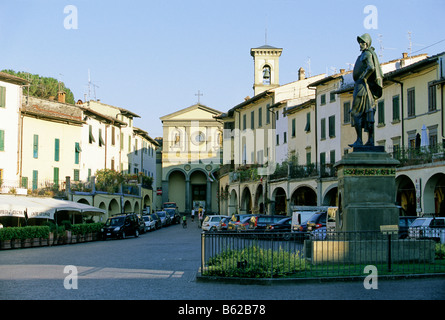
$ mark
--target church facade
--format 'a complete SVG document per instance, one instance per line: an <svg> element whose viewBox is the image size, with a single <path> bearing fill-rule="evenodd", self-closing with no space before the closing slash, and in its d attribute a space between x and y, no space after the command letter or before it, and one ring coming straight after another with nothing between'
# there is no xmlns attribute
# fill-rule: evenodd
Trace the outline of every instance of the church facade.
<svg viewBox="0 0 445 320"><path fill-rule="evenodd" d="M181 213L190 213L192 209L198 209L201 205L206 213L219 213L218 192L218 179L214 176L220 166L222 155L222 124L213 118L222 112L198 103L192 106L164 116L160 118L163 125L162 170L162 202L176 202Z"/></svg>

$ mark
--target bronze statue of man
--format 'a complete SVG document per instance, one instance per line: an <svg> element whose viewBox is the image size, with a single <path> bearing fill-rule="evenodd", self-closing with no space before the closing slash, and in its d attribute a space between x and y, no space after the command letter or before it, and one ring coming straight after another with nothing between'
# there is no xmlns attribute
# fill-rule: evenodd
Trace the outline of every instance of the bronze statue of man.
<svg viewBox="0 0 445 320"><path fill-rule="evenodd" d="M370 35L366 33L356 39L360 46L361 55L357 59L353 71L353 78L355 82L353 94L353 101L351 111L351 125L355 128L357 135L357 140L348 146L354 147L363 146L362 131L368 132L368 140L365 146L374 146L374 130L375 100L382 96L383 84L383 75L378 58L373 47L371 47L372 40Z"/></svg>

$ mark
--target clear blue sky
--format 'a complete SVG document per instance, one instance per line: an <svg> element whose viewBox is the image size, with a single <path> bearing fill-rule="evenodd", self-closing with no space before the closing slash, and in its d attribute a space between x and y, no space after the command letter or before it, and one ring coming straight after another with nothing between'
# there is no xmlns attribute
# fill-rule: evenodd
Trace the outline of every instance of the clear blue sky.
<svg viewBox="0 0 445 320"><path fill-rule="evenodd" d="M202 92L201 103L221 111L226 111L242 101L244 97L253 95L253 62L249 48L265 45L265 32L267 28L267 44L284 49L280 61L280 83L284 84L297 80L297 70L302 67L309 71L309 58L311 74L332 73L334 69L348 69L348 63L354 63L359 53L356 37L366 32L371 34L375 48L380 54L379 34L384 48L382 62L398 58L409 49L408 31L411 31L411 50L413 54L427 53L431 55L445 51L444 0L401 1L351 0L345 1L253 0L150 0L146 1L126 0L0 0L0 69L13 69L61 79L73 91L76 101L88 93L88 69L91 74L91 80L96 86L96 98L103 102L128 109L140 115L141 119L135 119L135 125L149 132L151 137L162 136L160 117L196 103L198 89ZM366 5L374 5L377 10L377 29L365 29L364 21L370 13L363 13ZM66 5L74 5L77 9L77 29L66 29L64 23L72 12L64 13Z"/></svg>

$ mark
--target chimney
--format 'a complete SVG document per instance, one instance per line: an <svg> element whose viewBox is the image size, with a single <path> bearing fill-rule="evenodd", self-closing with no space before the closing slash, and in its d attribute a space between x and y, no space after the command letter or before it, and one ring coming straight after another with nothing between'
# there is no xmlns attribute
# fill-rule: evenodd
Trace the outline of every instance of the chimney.
<svg viewBox="0 0 445 320"><path fill-rule="evenodd" d="M340 69L340 73L343 74L345 73L345 69Z"/></svg>
<svg viewBox="0 0 445 320"><path fill-rule="evenodd" d="M408 57L408 53L404 52L402 54L402 58L405 59L409 58Z"/></svg>
<svg viewBox="0 0 445 320"><path fill-rule="evenodd" d="M305 75L305 70L301 67L298 71L298 80L304 80L306 78Z"/></svg>
<svg viewBox="0 0 445 320"><path fill-rule="evenodd" d="M65 99L66 93L62 91L59 91L58 94L58 102L63 103L65 103Z"/></svg>

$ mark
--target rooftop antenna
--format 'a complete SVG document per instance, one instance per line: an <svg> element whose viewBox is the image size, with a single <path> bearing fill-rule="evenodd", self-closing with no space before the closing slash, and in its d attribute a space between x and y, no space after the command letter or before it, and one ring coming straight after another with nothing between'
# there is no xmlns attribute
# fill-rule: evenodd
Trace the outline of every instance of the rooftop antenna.
<svg viewBox="0 0 445 320"><path fill-rule="evenodd" d="M100 88L97 85L91 82L90 69L88 69L88 100L91 100L91 86L93 87L94 95L94 100L98 100L96 98L96 88Z"/></svg>
<svg viewBox="0 0 445 320"><path fill-rule="evenodd" d="M311 77L311 59L309 56L308 59L306 62L306 63L308 67L308 77Z"/></svg>
<svg viewBox="0 0 445 320"><path fill-rule="evenodd" d="M408 56L411 57L412 53L412 32L410 31L408 31L409 46L408 49Z"/></svg>

